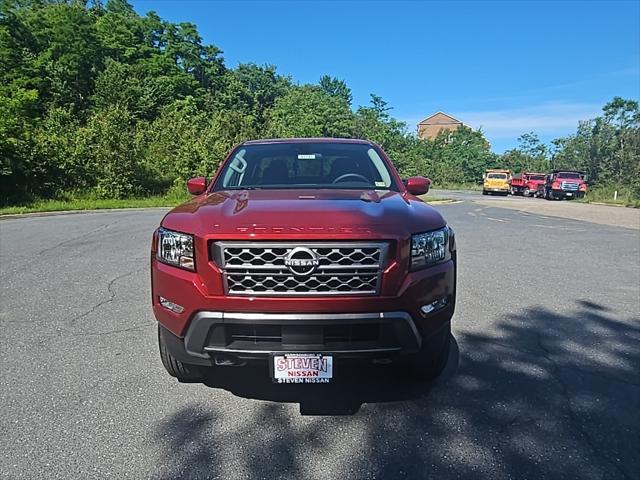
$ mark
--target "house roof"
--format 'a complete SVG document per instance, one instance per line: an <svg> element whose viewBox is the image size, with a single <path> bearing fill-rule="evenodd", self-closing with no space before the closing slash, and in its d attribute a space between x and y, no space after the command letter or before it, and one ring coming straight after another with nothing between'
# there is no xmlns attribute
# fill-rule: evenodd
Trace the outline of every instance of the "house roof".
<svg viewBox="0 0 640 480"><path fill-rule="evenodd" d="M438 111L427 117L419 122L418 125L420 125L426 123L432 118L438 115L442 115L446 117L452 121L448 123L455 123L462 124L463 122L448 114L444 112L440 111Z"/></svg>

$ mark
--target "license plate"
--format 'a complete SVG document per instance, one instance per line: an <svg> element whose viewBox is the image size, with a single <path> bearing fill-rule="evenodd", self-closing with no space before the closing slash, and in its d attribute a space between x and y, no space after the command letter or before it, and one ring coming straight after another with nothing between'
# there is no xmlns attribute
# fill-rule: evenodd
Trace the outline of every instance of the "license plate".
<svg viewBox="0 0 640 480"><path fill-rule="evenodd" d="M569 197L570 197L574 194L570 193L565 194Z"/></svg>
<svg viewBox="0 0 640 480"><path fill-rule="evenodd" d="M300 353L293 353L289 354L278 354L273 356L273 381L276 383L329 383L333 376L333 357L320 354Z"/></svg>

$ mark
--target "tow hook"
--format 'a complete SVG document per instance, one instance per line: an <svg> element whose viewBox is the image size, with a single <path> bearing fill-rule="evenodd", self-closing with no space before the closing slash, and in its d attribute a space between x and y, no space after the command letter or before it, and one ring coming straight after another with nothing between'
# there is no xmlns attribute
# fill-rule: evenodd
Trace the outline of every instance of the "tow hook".
<svg viewBox="0 0 640 480"><path fill-rule="evenodd" d="M246 365L246 361L240 360L236 358L229 356L223 356L217 355L214 360L216 366L223 366L240 367Z"/></svg>
<svg viewBox="0 0 640 480"><path fill-rule="evenodd" d="M375 364L380 365L388 365L393 363L392 359L390 358L375 358L371 361Z"/></svg>

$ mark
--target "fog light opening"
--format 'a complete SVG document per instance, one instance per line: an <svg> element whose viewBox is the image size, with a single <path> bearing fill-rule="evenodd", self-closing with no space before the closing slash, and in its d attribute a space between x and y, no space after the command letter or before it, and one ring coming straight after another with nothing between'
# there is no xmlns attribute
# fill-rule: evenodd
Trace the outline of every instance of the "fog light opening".
<svg viewBox="0 0 640 480"><path fill-rule="evenodd" d="M163 297L159 297L159 303L165 308L175 313L181 314L184 310L184 307L175 303L170 301Z"/></svg>
<svg viewBox="0 0 640 480"><path fill-rule="evenodd" d="M447 299L446 297L437 300L429 304L422 306L420 310L423 315L427 315L439 310L445 307L448 303Z"/></svg>

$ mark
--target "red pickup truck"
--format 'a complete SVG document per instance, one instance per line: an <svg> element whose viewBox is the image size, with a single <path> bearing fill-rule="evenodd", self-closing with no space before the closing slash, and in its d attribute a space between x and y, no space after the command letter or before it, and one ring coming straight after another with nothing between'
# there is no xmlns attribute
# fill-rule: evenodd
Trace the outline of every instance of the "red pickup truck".
<svg viewBox="0 0 640 480"><path fill-rule="evenodd" d="M394 362L422 379L437 377L447 362L450 340L450 323L456 303L456 250L454 232L436 210L417 197L428 192L429 179L414 176L404 182L379 146L363 140L329 139L251 140L233 148L210 183L200 176L187 182L193 198L169 212L154 233L151 252L151 280L153 311L158 322L160 357L168 373L181 381L197 380L206 368L215 379L215 369L258 362L275 383L325 383L331 381L344 362L356 360L365 368L373 362Z"/></svg>
<svg viewBox="0 0 640 480"><path fill-rule="evenodd" d="M536 192L539 184L544 184L545 180L545 173L538 173L524 172L519 176L512 176L510 183L510 191L511 195L533 196Z"/></svg>

